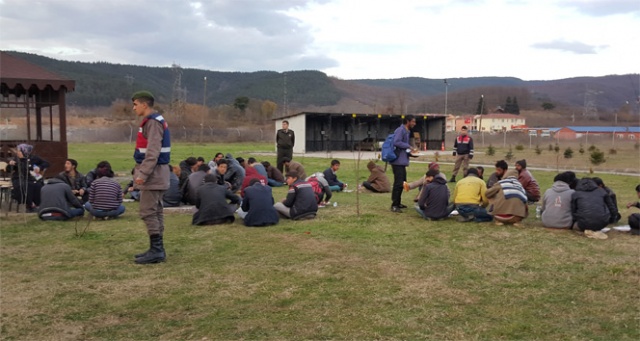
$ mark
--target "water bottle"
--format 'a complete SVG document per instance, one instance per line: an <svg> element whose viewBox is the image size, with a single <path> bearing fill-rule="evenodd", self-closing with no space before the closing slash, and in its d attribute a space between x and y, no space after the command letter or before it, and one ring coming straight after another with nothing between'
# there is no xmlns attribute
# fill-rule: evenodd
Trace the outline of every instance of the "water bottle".
<svg viewBox="0 0 640 341"><path fill-rule="evenodd" d="M536 205L536 218L539 219L541 218L541 207L540 205Z"/></svg>
<svg viewBox="0 0 640 341"><path fill-rule="evenodd" d="M336 207L338 206L338 203L334 201L333 206Z"/></svg>

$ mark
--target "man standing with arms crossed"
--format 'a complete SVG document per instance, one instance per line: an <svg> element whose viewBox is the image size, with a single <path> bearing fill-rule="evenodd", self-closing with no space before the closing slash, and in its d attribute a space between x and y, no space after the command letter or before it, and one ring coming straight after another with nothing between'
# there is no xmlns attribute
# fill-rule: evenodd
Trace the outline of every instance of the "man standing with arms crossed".
<svg viewBox="0 0 640 341"><path fill-rule="evenodd" d="M283 159L287 157L290 161L293 157L293 149L295 142L295 136L294 131L289 129L289 123L286 119L282 123L282 129L278 130L276 135L277 153L277 168L284 174L284 163Z"/></svg>
<svg viewBox="0 0 640 341"><path fill-rule="evenodd" d="M146 226L150 241L150 248L146 252L136 255L135 262L139 264L151 264L165 261L166 256L163 243L164 222L162 200L164 192L169 188L170 135L168 126L163 117L153 109L154 101L153 95L147 91L140 91L132 94L133 110L137 116L143 119L138 131L134 156L136 164L134 174L135 186L140 189L140 196L139 213Z"/></svg>
<svg viewBox="0 0 640 341"><path fill-rule="evenodd" d="M455 178L460 168L461 164L463 168L463 177L466 176L469 166L469 162L473 157L474 149L473 140L467 133L467 126L462 126L461 128L460 135L457 136L453 147L453 156L456 157L454 168L450 182L456 182Z"/></svg>
<svg viewBox="0 0 640 341"><path fill-rule="evenodd" d="M393 142L397 158L391 162L394 178L392 189L392 202L391 211L397 213L402 213L402 208L407 208L407 206L401 203L401 199L403 188L403 184L406 180L406 168L409 164L409 157L412 152L416 152L409 143L410 132L415 127L416 123L415 117L412 115L407 115L403 120L401 126L397 128L394 132Z"/></svg>

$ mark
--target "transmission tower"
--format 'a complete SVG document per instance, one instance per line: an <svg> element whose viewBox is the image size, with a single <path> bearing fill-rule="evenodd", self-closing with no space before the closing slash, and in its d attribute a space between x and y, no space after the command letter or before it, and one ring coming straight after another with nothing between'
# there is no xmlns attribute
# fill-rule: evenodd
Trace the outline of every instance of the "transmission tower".
<svg viewBox="0 0 640 341"><path fill-rule="evenodd" d="M590 119L598 119L598 111L596 106L596 102L595 98L598 93L596 90L592 90L587 87L585 91L584 100L583 117Z"/></svg>
<svg viewBox="0 0 640 341"><path fill-rule="evenodd" d="M172 91L171 106L171 110L175 115L177 119L182 118L185 109L186 97L186 88L181 88L181 79L183 71L179 64L172 63L172 71L174 79Z"/></svg>

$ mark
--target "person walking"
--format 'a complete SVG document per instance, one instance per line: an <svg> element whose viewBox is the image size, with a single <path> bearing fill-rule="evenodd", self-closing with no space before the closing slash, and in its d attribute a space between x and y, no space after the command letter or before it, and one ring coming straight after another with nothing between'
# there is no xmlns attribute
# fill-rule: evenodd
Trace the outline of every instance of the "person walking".
<svg viewBox="0 0 640 341"><path fill-rule="evenodd" d="M453 156L456 157L454 168L450 182L456 182L456 177L462 164L463 172L463 178L467 174L469 166L469 162L473 157L474 149L473 140L468 134L468 130L467 126L462 126L459 135L457 136L453 146Z"/></svg>
<svg viewBox="0 0 640 341"><path fill-rule="evenodd" d="M295 136L294 131L289 129L289 123L286 119L282 123L282 129L278 130L276 135L277 153L277 167L280 171L280 172L284 173L284 158L292 159L293 153L293 148L295 144Z"/></svg>
<svg viewBox="0 0 640 341"><path fill-rule="evenodd" d="M145 264L156 263L165 261L166 257L163 240L164 226L164 220L162 200L164 192L169 188L169 165L171 148L169 127L163 117L154 108L154 97L149 91L140 91L132 94L133 110L136 115L143 118L137 136L134 158L136 164L134 174L134 183L140 190L139 214L146 226L150 241L150 249L136 256L134 261L138 264Z"/></svg>
<svg viewBox="0 0 640 341"><path fill-rule="evenodd" d="M408 208L400 202L403 190L403 183L406 182L406 168L409 164L409 157L412 152L417 152L409 143L410 131L415 127L416 123L415 117L412 115L408 115L402 120L402 125L397 128L394 132L393 142L397 156L395 160L391 162L392 169L394 176L394 180L392 188L392 200L391 211L397 213L402 213L402 208Z"/></svg>

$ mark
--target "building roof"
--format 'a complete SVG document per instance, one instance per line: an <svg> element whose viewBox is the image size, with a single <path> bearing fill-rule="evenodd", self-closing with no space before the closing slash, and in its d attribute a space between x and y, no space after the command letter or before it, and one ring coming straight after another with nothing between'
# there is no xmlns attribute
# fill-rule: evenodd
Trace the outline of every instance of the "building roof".
<svg viewBox="0 0 640 341"><path fill-rule="evenodd" d="M612 126L568 126L564 127L576 132L583 133L610 133L615 132L620 133L625 132L636 133L640 133L640 127L634 127Z"/></svg>
<svg viewBox="0 0 640 341"><path fill-rule="evenodd" d="M13 89L20 85L23 89L28 89L35 85L40 90L44 90L47 86L51 86L54 90L58 91L63 87L69 92L75 90L75 81L64 78L41 67L14 56L6 52L0 51L0 79L9 89Z"/></svg>
<svg viewBox="0 0 640 341"><path fill-rule="evenodd" d="M509 114L488 114L486 115L474 115L474 118L480 118L480 116L487 119L520 119L525 120L525 117L519 115Z"/></svg>
<svg viewBox="0 0 640 341"><path fill-rule="evenodd" d="M386 114L364 113L338 112L297 112L299 113L291 114L274 118L271 120L281 120L302 115L313 116L350 116L355 115L358 117L368 116L375 117L379 115L382 117L400 117L404 114ZM431 118L446 118L447 116L443 114L435 114L419 113L414 114L406 114L408 115L412 115L416 118L426 117Z"/></svg>

